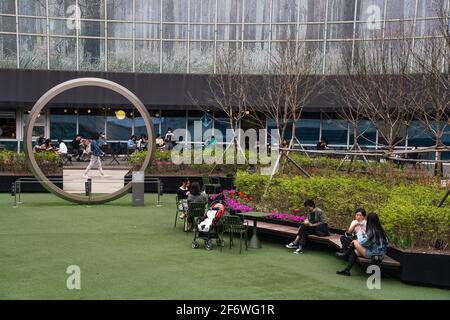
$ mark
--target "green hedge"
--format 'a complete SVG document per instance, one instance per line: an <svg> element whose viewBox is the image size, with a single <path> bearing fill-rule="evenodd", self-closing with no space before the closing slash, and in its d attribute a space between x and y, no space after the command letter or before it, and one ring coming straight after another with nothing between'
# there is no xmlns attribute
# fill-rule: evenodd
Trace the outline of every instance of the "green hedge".
<svg viewBox="0 0 450 320"><path fill-rule="evenodd" d="M368 212L373 211L378 213L387 232L393 244L402 247L427 247L436 239L450 240L450 206L448 200L444 208L437 208L436 204L445 195L445 190L432 186L408 185L391 186L367 177L315 176L308 179L299 176L289 177L275 177L272 181L265 197L263 195L270 177L238 171L235 182L237 189L255 198L256 209L269 212L292 212L296 208L303 208L303 202L310 198L315 200L317 205L325 211L328 222L331 227L346 229L354 216L354 210L359 207L364 207Z"/></svg>
<svg viewBox="0 0 450 320"><path fill-rule="evenodd" d="M436 182L436 178L432 176L429 172L424 169L417 168L412 170L408 170L404 167L400 167L391 161L386 161L382 162L374 161L365 162L360 159L352 163L349 161L344 161L341 166L342 159L323 157L311 157L298 153L290 153L289 156L291 158L309 173L314 176L318 175L325 176L340 174L359 177L369 175L376 180L391 185L395 185L401 183L417 183L425 185ZM288 173L292 172L299 173L299 171L291 162L284 160L281 173ZM351 170L348 174L348 172L351 165Z"/></svg>
<svg viewBox="0 0 450 320"><path fill-rule="evenodd" d="M380 210L380 216L383 224L390 236L391 241L401 247L427 247L433 244L436 239L445 239L448 243L450 239L450 199L439 209L437 205L443 197L446 192L441 189L416 185L402 186L394 187L391 191L389 202Z"/></svg>
<svg viewBox="0 0 450 320"><path fill-rule="evenodd" d="M164 151L156 150L153 161L147 169L146 172L153 173L172 172L170 173L182 173L189 170L192 173L200 173L200 174L212 172L213 168L215 174L235 173L238 169L245 169L247 165L231 164L204 164L206 163L198 164L194 164L194 153L191 154L191 164L179 164L177 165L172 163L171 151ZM139 151L141 152L136 152L131 155L130 164L134 170L140 168L146 156L147 151ZM214 151L203 150L203 152L214 155ZM226 157L223 161L226 162Z"/></svg>
<svg viewBox="0 0 450 320"><path fill-rule="evenodd" d="M9 173L19 174L23 174L30 173L26 162L24 153L19 153L12 151L0 151L0 172ZM49 174L58 173L61 169L62 165L62 161L59 155L53 152L38 152L34 154L37 162L41 169L44 173Z"/></svg>
<svg viewBox="0 0 450 320"><path fill-rule="evenodd" d="M436 179L426 171L421 169L409 170L400 168L395 164L389 161L381 163L375 161L371 161L367 163L363 161L355 161L352 165L352 171L348 173L350 162L346 160L340 167L341 159L325 157L311 157L293 152L288 155L309 173L313 176L321 176L326 177L336 175L363 178L369 176L375 180L388 185L392 185L416 183L427 185L435 183ZM172 165L171 151L162 151L156 150L154 160L146 172L159 172L162 168L164 172L181 173L185 171L199 173L208 173L214 168L214 173L234 173L238 170L245 170L248 166L244 164L237 164L235 158L233 164L195 164L194 157L194 152L191 152L191 164ZM295 165L283 158L281 162L280 173L301 175L299 170ZM130 165L135 169L140 168L147 152L139 152L132 155ZM205 149L201 152L214 155L216 150ZM245 154L248 160L251 153L247 150ZM226 163L226 153L223 162ZM196 148L196 152L200 151Z"/></svg>

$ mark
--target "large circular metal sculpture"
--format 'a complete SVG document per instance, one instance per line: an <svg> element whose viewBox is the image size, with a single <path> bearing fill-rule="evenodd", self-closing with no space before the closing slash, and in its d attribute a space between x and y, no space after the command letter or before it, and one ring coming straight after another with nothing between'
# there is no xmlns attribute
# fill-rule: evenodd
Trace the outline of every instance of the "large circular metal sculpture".
<svg viewBox="0 0 450 320"><path fill-rule="evenodd" d="M92 198L83 195L73 194L64 191L49 180L42 171L37 163L33 153L32 138L32 133L35 122L41 111L46 106L48 102L61 93L74 88L88 86L99 87L109 89L125 97L139 112L143 118L148 134L148 143L147 154L140 171L144 171L153 158L154 152L153 126L151 118L147 110L143 104L134 94L124 87L114 82L108 80L96 78L80 78L78 79L70 80L60 84L47 91L36 103L30 112L30 116L27 124L25 128L25 135L24 139L26 159L31 171L44 188L61 198L69 201L81 204L99 204L108 202L119 198L128 193L131 186L131 182L126 185L122 188L110 194L97 196Z"/></svg>

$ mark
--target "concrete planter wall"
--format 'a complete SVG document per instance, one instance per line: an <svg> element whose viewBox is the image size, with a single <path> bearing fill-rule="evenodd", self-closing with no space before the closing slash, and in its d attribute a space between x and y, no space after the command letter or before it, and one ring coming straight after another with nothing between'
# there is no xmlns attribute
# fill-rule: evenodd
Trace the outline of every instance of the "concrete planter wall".
<svg viewBox="0 0 450 320"><path fill-rule="evenodd" d="M390 247L388 250L388 255L400 262L402 267L400 271L399 276L402 281L414 284L424 285L436 287L450 288L450 255L448 254L427 253L415 252L410 252L397 248Z"/></svg>

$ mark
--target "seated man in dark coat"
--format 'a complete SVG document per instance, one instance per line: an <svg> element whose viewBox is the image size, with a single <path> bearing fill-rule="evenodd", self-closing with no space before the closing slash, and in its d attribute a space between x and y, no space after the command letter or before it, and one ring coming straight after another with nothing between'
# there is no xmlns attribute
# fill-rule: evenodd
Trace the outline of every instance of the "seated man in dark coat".
<svg viewBox="0 0 450 320"><path fill-rule="evenodd" d="M329 234L328 226L325 222L325 216L322 210L316 207L313 200L306 200L304 204L305 208L306 208L307 216L302 226L299 228L298 233L294 241L285 246L290 249L296 249L293 253L298 254L303 253L303 248L306 244L307 236L311 234L321 236L328 236Z"/></svg>

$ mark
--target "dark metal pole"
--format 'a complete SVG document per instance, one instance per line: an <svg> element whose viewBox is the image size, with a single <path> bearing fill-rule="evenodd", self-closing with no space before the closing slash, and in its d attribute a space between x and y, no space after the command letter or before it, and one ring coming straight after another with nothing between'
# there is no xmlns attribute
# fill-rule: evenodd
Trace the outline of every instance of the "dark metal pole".
<svg viewBox="0 0 450 320"><path fill-rule="evenodd" d="M449 187L445 195L438 206L439 207L441 207L444 203L450 194L450 189Z"/></svg>

